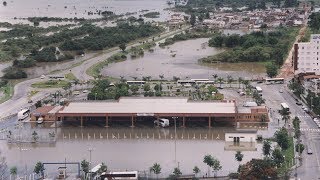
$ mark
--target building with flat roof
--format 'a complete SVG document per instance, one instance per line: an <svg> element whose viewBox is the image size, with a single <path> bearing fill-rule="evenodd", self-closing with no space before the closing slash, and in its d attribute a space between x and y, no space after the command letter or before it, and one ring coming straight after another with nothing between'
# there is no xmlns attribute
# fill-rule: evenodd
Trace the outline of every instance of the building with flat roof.
<svg viewBox="0 0 320 180"><path fill-rule="evenodd" d="M304 73L308 73L313 72L317 75L319 75L320 73L320 48L319 50L320 42L320 34L312 34L310 40L310 42L304 42L296 43L294 46L293 61L295 74Z"/></svg>
<svg viewBox="0 0 320 180"><path fill-rule="evenodd" d="M149 117L160 118L162 117L175 118L182 121L182 126L185 126L186 118L208 118L208 126L211 127L211 121L227 121L236 123L238 116L241 121L247 120L243 116L239 115L235 100L225 101L192 101L184 97L143 97L122 97L117 101L72 102L56 113L56 118L62 120L65 118L75 118L80 120L82 127L83 125L83 120L92 119L91 117L104 117L106 122L106 127L108 127L108 122L110 117L127 117L131 118L132 127L138 117ZM257 121L262 114L267 114L267 111L254 111L250 110L244 113L248 121Z"/></svg>

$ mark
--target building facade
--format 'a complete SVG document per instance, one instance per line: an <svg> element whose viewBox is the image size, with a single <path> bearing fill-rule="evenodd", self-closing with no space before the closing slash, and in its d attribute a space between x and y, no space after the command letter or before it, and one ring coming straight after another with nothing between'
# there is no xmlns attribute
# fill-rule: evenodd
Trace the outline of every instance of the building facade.
<svg viewBox="0 0 320 180"><path fill-rule="evenodd" d="M294 66L295 74L304 73L308 73L313 72L317 75L319 75L320 73L320 34L312 34L310 40L310 42L303 42L295 44L294 47L293 62Z"/></svg>

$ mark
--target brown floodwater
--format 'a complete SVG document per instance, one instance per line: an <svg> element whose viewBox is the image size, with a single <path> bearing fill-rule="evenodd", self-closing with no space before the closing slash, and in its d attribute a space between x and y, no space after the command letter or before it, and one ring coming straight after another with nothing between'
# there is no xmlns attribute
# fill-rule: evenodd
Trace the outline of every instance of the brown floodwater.
<svg viewBox="0 0 320 180"><path fill-rule="evenodd" d="M31 173L37 161L48 162L78 162L84 159L89 160L89 148L93 149L92 154L92 162L93 166L104 161L108 166L109 170L125 171L126 170L137 170L149 174L148 168L155 163L159 163L162 167L162 172L160 176L165 177L172 173L174 167L179 167L184 174L192 174L192 170L194 166L198 166L201 170L201 176L207 174L207 167L203 162L204 155L211 154L219 159L223 168L219 171L219 175L224 175L237 170L238 164L234 157L235 150L242 149L244 156L242 163L248 162L251 158L258 158L262 157L261 144L253 143L242 143L235 145L232 143L225 143L224 136L225 133L234 131L234 128L177 128L177 138L175 139L175 131L173 127L167 128L166 129L153 127L140 128L112 127L108 128L86 127L83 128L75 127L47 128L26 124L22 130L15 129L12 133L16 136L29 137L33 131L37 131L40 137L46 137L49 132L56 132L57 141L54 143L37 143L9 144L5 141L0 141L0 146L3 157L4 155L9 166L18 166L18 171L22 172L26 170ZM47 173L51 174L56 171L57 166L46 166ZM70 171L76 172L76 166L67 166Z"/></svg>
<svg viewBox="0 0 320 180"><path fill-rule="evenodd" d="M159 75L163 74L165 78L170 79L174 76L180 77L181 79L194 78L208 78L212 77L212 74L218 74L219 76L226 77L230 75L234 77L242 77L251 78L265 75L264 65L260 63L228 63L202 64L198 64L198 59L223 52L223 49L208 47L208 38L200 38L196 39L178 42L165 48L155 47L153 52L145 52L144 56L137 58L131 58L130 55L126 61L110 64L101 71L104 76L118 77L123 76L129 79L136 77L140 78L144 76L150 76L154 78L159 78Z"/></svg>

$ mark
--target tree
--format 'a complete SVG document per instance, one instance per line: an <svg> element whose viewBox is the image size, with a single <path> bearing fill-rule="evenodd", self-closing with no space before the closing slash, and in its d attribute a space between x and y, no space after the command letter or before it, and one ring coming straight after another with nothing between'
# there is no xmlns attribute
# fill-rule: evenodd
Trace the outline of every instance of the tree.
<svg viewBox="0 0 320 180"><path fill-rule="evenodd" d="M224 80L221 76L220 78L219 76L218 81L220 85L220 89Z"/></svg>
<svg viewBox="0 0 320 180"><path fill-rule="evenodd" d="M262 114L260 117L261 122L266 122L267 120L267 115L266 114Z"/></svg>
<svg viewBox="0 0 320 180"><path fill-rule="evenodd" d="M107 166L103 163L101 163L101 165L98 171L100 175L101 174L104 172L107 172Z"/></svg>
<svg viewBox="0 0 320 180"><path fill-rule="evenodd" d="M243 81L243 78L239 77L238 79L239 87L240 90L241 86L241 85Z"/></svg>
<svg viewBox="0 0 320 180"><path fill-rule="evenodd" d="M310 27L315 30L319 30L320 28L320 14L318 11L317 13L313 13L309 16L309 20L310 19L308 23L309 27Z"/></svg>
<svg viewBox="0 0 320 180"><path fill-rule="evenodd" d="M282 120L285 121L285 127L287 123L287 122L290 118L290 113L289 109L285 108L282 108L279 112L282 117Z"/></svg>
<svg viewBox="0 0 320 180"><path fill-rule="evenodd" d="M191 14L190 21L191 26L194 26L196 21L196 17L195 14Z"/></svg>
<svg viewBox="0 0 320 180"><path fill-rule="evenodd" d="M10 168L10 175L14 177L13 178L14 180L17 174L17 168L18 167L14 166Z"/></svg>
<svg viewBox="0 0 320 180"><path fill-rule="evenodd" d="M237 151L235 155L235 159L239 162L239 165L242 160L244 155L240 152L242 151Z"/></svg>
<svg viewBox="0 0 320 180"><path fill-rule="evenodd" d="M256 91L254 91L252 96L255 101L257 104L258 105L260 106L261 104L265 103L265 101L260 94Z"/></svg>
<svg viewBox="0 0 320 180"><path fill-rule="evenodd" d="M145 92L150 91L150 84L144 84L144 91L147 91Z"/></svg>
<svg viewBox="0 0 320 180"><path fill-rule="evenodd" d="M229 85L230 88L231 86L231 82L232 84L233 80L232 76L228 75L227 77L227 81Z"/></svg>
<svg viewBox="0 0 320 180"><path fill-rule="evenodd" d="M162 87L161 84L157 84L154 86L154 90L159 92L162 91Z"/></svg>
<svg viewBox="0 0 320 180"><path fill-rule="evenodd" d="M272 160L268 159L253 159L240 167L239 179L241 180L248 179L253 180L257 180L264 179L262 180L269 179L277 179L277 171L273 164Z"/></svg>
<svg viewBox="0 0 320 180"><path fill-rule="evenodd" d="M263 143L263 150L262 148L263 152L263 155L267 157L269 157L269 156L271 153L271 142L269 140L265 140Z"/></svg>
<svg viewBox="0 0 320 180"><path fill-rule="evenodd" d="M173 173L173 174L175 177L179 177L181 174L182 176L182 174L181 170L177 167L175 167Z"/></svg>
<svg viewBox="0 0 320 180"><path fill-rule="evenodd" d="M45 169L43 163L39 161L40 162L37 162L34 169L34 173L39 174L42 176L40 177L44 177L44 171Z"/></svg>
<svg viewBox="0 0 320 180"><path fill-rule="evenodd" d="M152 173L156 174L158 180L158 174L162 173L161 172L161 168L160 164L156 163L155 162L151 168L150 166L150 172L154 172Z"/></svg>
<svg viewBox="0 0 320 180"><path fill-rule="evenodd" d="M136 94L139 89L139 86L137 85L132 85L131 84L130 89L134 95Z"/></svg>
<svg viewBox="0 0 320 180"><path fill-rule="evenodd" d="M283 126L280 130L276 131L274 135L275 137L276 142L277 142L282 149L285 150L289 147L289 138L287 130L286 130Z"/></svg>
<svg viewBox="0 0 320 180"><path fill-rule="evenodd" d="M194 173L196 177L197 175L197 174L201 172L201 171L196 165L193 169L193 173Z"/></svg>
<svg viewBox="0 0 320 180"><path fill-rule="evenodd" d="M208 45L211 47L223 47L224 40L224 36L220 34L215 36L209 40Z"/></svg>
<svg viewBox="0 0 320 180"><path fill-rule="evenodd" d="M127 46L123 43L119 45L119 47L122 51L123 53L125 51L126 47Z"/></svg>
<svg viewBox="0 0 320 180"><path fill-rule="evenodd" d="M35 107L38 108L42 106L42 103L40 99L39 102L38 100L35 104Z"/></svg>
<svg viewBox="0 0 320 180"><path fill-rule="evenodd" d="M295 148L297 153L298 152L300 154L303 152L305 148L303 144L298 143L298 145L297 143Z"/></svg>
<svg viewBox="0 0 320 180"><path fill-rule="evenodd" d="M32 134L33 141L36 142L37 141L39 137L38 138L38 134L35 130Z"/></svg>
<svg viewBox="0 0 320 180"><path fill-rule="evenodd" d="M212 156L210 155L205 155L203 162L207 164L209 167L213 169L215 176L217 172L222 169L222 166L220 165L220 161Z"/></svg>
<svg viewBox="0 0 320 180"><path fill-rule="evenodd" d="M278 148L277 148L273 150L272 154L272 158L273 162L278 166L276 167L280 167L281 165L284 161L284 157L280 149Z"/></svg>
<svg viewBox="0 0 320 180"><path fill-rule="evenodd" d="M266 72L268 76L269 77L271 78L276 76L278 73L278 67L273 63L267 63L266 66Z"/></svg>
<svg viewBox="0 0 320 180"><path fill-rule="evenodd" d="M89 162L85 160L82 160L81 163L81 168L84 173L85 173L85 178L86 176L89 171Z"/></svg>

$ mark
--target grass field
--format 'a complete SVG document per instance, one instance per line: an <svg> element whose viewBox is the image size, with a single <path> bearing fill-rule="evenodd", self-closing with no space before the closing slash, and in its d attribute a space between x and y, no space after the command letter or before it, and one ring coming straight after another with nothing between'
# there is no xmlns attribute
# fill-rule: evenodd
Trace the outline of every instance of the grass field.
<svg viewBox="0 0 320 180"><path fill-rule="evenodd" d="M31 85L31 87L36 88L62 88L69 85L70 83L70 82L62 80L50 80L48 81L35 83Z"/></svg>

